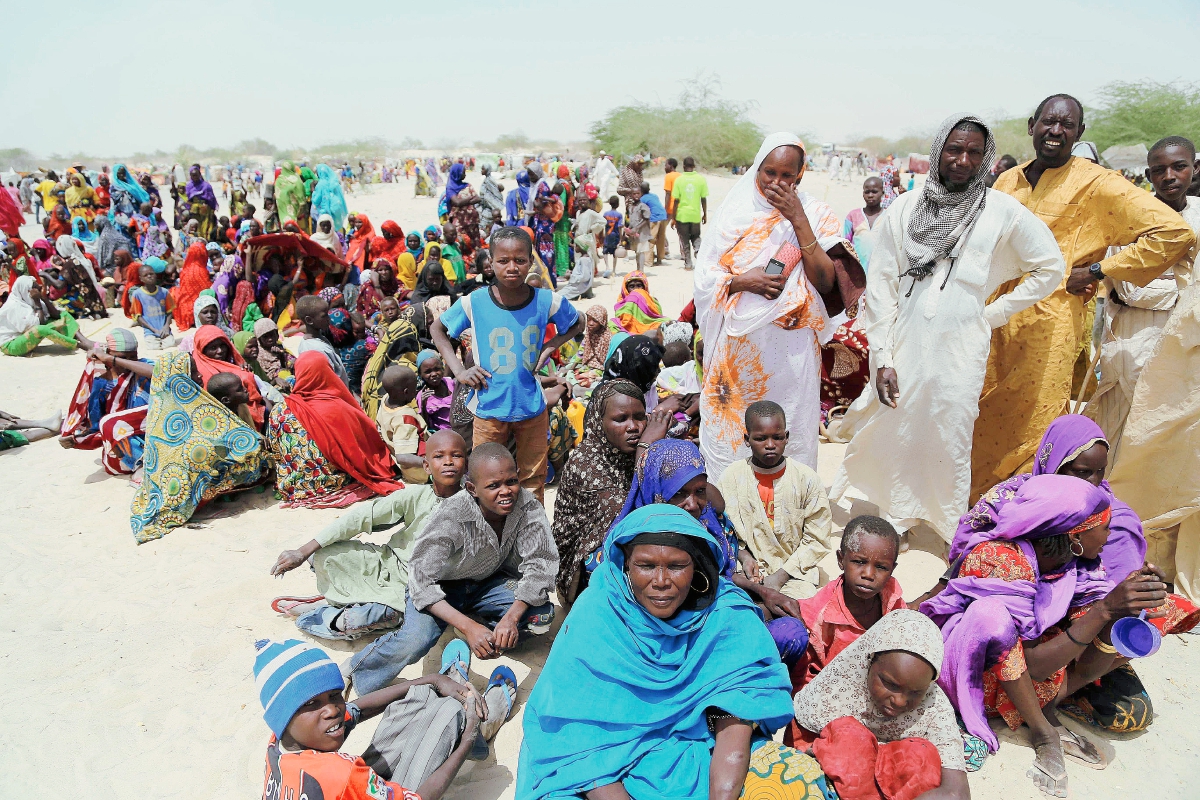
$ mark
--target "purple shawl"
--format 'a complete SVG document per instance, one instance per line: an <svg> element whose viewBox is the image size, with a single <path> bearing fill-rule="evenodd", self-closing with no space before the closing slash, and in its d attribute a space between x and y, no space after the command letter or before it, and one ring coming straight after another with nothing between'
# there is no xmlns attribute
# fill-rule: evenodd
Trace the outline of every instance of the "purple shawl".
<svg viewBox="0 0 1200 800"><path fill-rule="evenodd" d="M1094 567L1073 559L1057 575L1038 575L1036 582L955 576L942 593L922 604L920 609L941 628L946 647L939 683L961 716L967 731L985 741L993 752L999 743L988 724L983 702L983 672L1019 641L1031 641L1067 616L1071 607L1086 605L1107 595L1112 587L1101 564ZM967 553L983 542L1001 540L1017 544L1037 574L1037 560L1031 541L1067 533L1092 515L1110 506L1109 493L1071 476L1042 475L1028 477L1001 510L995 526L972 532L961 552Z"/></svg>
<svg viewBox="0 0 1200 800"><path fill-rule="evenodd" d="M218 206L218 202L211 184L201 178L200 182L195 182L189 181L185 188L189 201L194 202L198 199L202 201L216 211Z"/></svg>
<svg viewBox="0 0 1200 800"><path fill-rule="evenodd" d="M1038 447L1032 474L1017 475L997 485L983 496L969 512L962 517L950 548L949 558L952 563L967 551L966 545L973 533L996 526L1001 509L1011 501L1020 487L1032 476L1058 473L1061 468L1098 442L1108 444L1100 427L1088 417L1073 414L1060 416L1049 426ZM1099 486L1109 497L1112 510L1109 537L1099 558L1114 585L1143 565L1147 546L1140 519L1129 506L1115 497L1107 480Z"/></svg>

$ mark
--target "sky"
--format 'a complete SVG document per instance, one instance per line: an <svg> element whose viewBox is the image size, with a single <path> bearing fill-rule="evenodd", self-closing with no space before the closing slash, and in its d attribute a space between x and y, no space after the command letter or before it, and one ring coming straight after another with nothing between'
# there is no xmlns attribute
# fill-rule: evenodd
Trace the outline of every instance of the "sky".
<svg viewBox="0 0 1200 800"><path fill-rule="evenodd" d="M753 104L751 116L767 130L803 131L833 142L859 135L896 136L932 130L952 112L1028 114L1045 95L1064 91L1094 104L1098 87L1115 80L1199 81L1200 0L1162 0L1149 4L1067 0L1010 0L1001 4L935 0L833 2L690 0L686 2L455 0L436 2L357 0L343 4L309 0L36 2L4 0L6 38L0 56L0 147L23 147L38 155L75 153L122 154L191 145L208 149L259 136L284 149L376 136L398 143L409 136L431 144L469 143L519 131L534 138L578 142L609 109L629 102L673 102L687 79L704 72L718 77L723 98Z"/></svg>

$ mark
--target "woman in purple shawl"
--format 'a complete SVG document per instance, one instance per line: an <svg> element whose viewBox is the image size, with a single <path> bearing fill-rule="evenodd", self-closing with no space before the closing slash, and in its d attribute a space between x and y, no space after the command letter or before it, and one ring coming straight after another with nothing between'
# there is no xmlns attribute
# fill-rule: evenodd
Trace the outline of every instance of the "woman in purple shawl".
<svg viewBox="0 0 1200 800"><path fill-rule="evenodd" d="M1160 606L1167 597L1160 570L1142 566L1117 585L1107 579L1100 557L1108 539L1112 513L1110 493L1077 477L1045 474L1028 477L1000 510L995 525L974 532L955 550L963 555L952 566L947 587L919 608L941 628L947 649L939 682L961 717L967 731L995 751L999 742L987 723L987 716L1002 716L1014 731L1022 722L1029 726L1036 757L1029 775L1046 794L1066 796L1065 755L1094 767L1104 765L1102 756L1088 740L1071 734L1054 715L1058 701L1111 671L1120 660L1109 639L1112 621Z"/></svg>
<svg viewBox="0 0 1200 800"><path fill-rule="evenodd" d="M216 211L218 206L218 202L211 184L204 180L202 170L199 164L193 164L188 172L190 180L185 189L189 202L191 217L199 221L199 228L198 235L207 241L213 241L217 222Z"/></svg>

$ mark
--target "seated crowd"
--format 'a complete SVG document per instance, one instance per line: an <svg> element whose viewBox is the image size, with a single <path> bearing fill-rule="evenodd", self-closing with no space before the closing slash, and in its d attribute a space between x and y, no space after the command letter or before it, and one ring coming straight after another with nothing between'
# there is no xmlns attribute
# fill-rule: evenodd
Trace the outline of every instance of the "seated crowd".
<svg viewBox="0 0 1200 800"><path fill-rule="evenodd" d="M161 250L155 206L81 232L103 243L114 227L124 246L88 254L68 233L33 245L0 313L0 350L26 356L44 340L89 352L65 419L29 420L0 412L5 449L57 434L64 448L99 449L105 471L133 476L132 533L139 544L165 536L209 503L271 486L286 507L349 509L310 540L277 556L273 576L309 566L315 592L272 602L308 638L365 643L339 669L321 649L299 640L259 641L253 670L269 730L264 796L370 796L439 798L467 759L481 759L518 700L515 674L499 666L480 693L468 678L472 659L491 660L560 625L524 711L517 797L660 798L872 797L970 798L967 777L1000 745L988 719L1027 729L1036 755L1029 777L1047 794L1065 796L1068 759L1099 769L1107 763L1093 743L1062 725L1061 714L1112 732L1142 731L1154 719L1150 697L1114 641L1114 623L1146 613L1159 634L1183 633L1200 622L1200 613L1147 562L1141 522L1104 481L1110 445L1093 421L1069 414L1049 425L1032 472L997 484L960 520L944 578L908 606L894 574L903 539L888 520L867 514L850 519L835 542L830 500L816 471L789 453L789 411L771 399L749 403L737 425L745 449L722 471L697 446L704 345L694 323L666 319L642 270L625 275L616 307L577 311L569 300L586 296L605 228L580 183L577 235L559 226L565 184L542 179L527 191L531 225L480 226L479 198L452 167L447 224L408 235L388 220L377 237L365 214L320 214L312 236L339 266L240 247L259 233L252 209L181 229L182 261ZM122 306L157 359L140 358L135 333L116 327L97 343L80 334L76 316L104 316L105 297ZM397 681L400 671L426 657L450 627L458 634L441 652L439 674ZM339 753L353 727L376 715L382 719L360 758ZM113 177L113 203L148 194L122 167ZM274 226L307 237L312 220L274 219ZM841 574L829 577L819 565L833 552ZM543 502L547 484L557 484L552 519ZM357 538L397 527L382 545ZM574 275L586 258L586 288ZM569 273L568 290L551 291Z"/></svg>

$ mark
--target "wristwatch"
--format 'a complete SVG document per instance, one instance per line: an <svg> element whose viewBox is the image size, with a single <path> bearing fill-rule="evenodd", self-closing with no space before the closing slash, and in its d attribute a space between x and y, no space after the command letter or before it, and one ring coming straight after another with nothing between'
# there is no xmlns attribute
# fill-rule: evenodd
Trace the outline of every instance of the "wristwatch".
<svg viewBox="0 0 1200 800"><path fill-rule="evenodd" d="M1106 277L1102 270L1100 262L1096 262L1089 266L1088 270L1091 276L1098 282L1102 281Z"/></svg>

